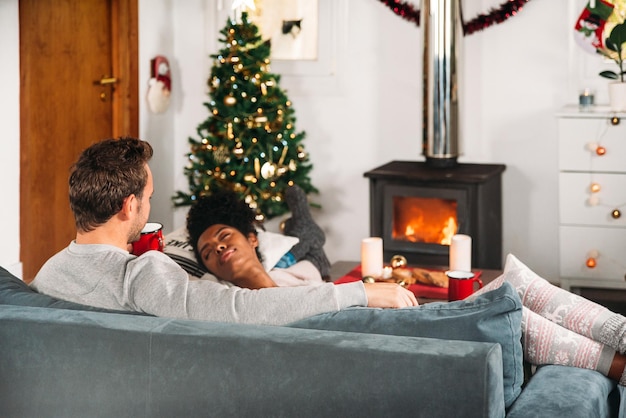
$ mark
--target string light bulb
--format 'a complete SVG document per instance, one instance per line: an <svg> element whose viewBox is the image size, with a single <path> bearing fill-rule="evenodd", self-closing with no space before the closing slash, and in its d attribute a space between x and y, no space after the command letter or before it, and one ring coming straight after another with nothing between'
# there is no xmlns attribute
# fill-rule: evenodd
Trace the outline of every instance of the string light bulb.
<svg viewBox="0 0 626 418"><path fill-rule="evenodd" d="M594 182L590 186L590 191L593 193L598 193L601 189L600 185L599 184Z"/></svg>
<svg viewBox="0 0 626 418"><path fill-rule="evenodd" d="M585 263L588 268L592 269L596 267L597 265L597 258L599 257L599 253L598 251L594 249L595 250L590 250L587 255L587 258Z"/></svg>

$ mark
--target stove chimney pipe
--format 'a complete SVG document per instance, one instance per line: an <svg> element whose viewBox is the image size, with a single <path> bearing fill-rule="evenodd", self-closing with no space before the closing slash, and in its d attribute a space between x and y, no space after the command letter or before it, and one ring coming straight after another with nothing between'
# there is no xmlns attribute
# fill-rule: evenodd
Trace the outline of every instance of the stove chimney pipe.
<svg viewBox="0 0 626 418"><path fill-rule="evenodd" d="M459 83L460 79L459 66L463 33L462 25L460 0L422 0L421 15L421 26L423 30L424 53L423 62L423 150L427 164L436 167L448 167L456 165L459 152Z"/></svg>

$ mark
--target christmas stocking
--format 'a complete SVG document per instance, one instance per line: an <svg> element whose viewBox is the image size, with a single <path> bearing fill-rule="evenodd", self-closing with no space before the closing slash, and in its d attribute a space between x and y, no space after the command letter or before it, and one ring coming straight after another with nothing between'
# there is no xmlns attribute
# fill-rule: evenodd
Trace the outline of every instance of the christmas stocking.
<svg viewBox="0 0 626 418"><path fill-rule="evenodd" d="M603 47L603 35L604 27L608 18L613 11L614 5L605 0L591 0L582 12L576 23L574 28L575 32L575 38L578 45L588 52L595 54L597 49Z"/></svg>

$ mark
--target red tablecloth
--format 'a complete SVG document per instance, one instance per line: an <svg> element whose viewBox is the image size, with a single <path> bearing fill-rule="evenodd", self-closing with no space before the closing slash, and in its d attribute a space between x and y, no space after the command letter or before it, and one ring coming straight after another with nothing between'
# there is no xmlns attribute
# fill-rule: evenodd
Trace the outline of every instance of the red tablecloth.
<svg viewBox="0 0 626 418"><path fill-rule="evenodd" d="M408 286L407 288L414 293L416 297L435 299L447 300L448 296L448 289L431 285L417 283ZM361 272L361 266L359 265L344 276L338 279L333 283L337 284L346 283L357 281L362 279ZM474 271L475 277L480 277L481 271Z"/></svg>

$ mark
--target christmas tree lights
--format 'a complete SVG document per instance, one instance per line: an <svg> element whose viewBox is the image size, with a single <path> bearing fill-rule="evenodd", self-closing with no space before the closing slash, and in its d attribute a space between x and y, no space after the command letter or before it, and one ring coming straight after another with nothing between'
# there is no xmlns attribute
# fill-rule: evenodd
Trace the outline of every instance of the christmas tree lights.
<svg viewBox="0 0 626 418"><path fill-rule="evenodd" d="M222 188L234 189L256 211L258 220L270 219L289 211L283 197L284 188L297 183L307 194L318 191L311 183L309 176L312 167L302 142L306 133L295 129L295 112L285 92L279 86L280 76L270 72L270 42L262 40L257 26L248 20L247 12L242 12L240 20L228 19L226 26L220 32L220 41L224 46L218 53L211 56L214 60L208 83L210 100L204 104L210 115L197 128L198 138L188 138L192 150L188 155L189 163L185 169L190 192L178 191L173 199L176 206L190 205L200 196Z"/></svg>
<svg viewBox="0 0 626 418"><path fill-rule="evenodd" d="M236 0L233 6L241 15L236 19L228 19L225 27L220 31L223 47L217 54L211 55L214 61L208 81L209 101L204 104L210 114L197 128L198 138L189 138L191 150L188 156L189 162L185 169L189 190L176 192L172 199L176 206L190 205L200 196L221 188L228 188L237 192L256 212L259 220L269 219L289 212L283 197L284 188L297 183L306 193L317 192L309 177L312 166L302 141L306 133L295 129L295 113L285 93L279 86L280 76L271 73L269 60L271 44L260 36L258 27L249 20L245 8L254 8L254 2L247 0ZM466 35L506 20L517 13L530 0L516 0L503 3L501 7L464 23L464 31ZM405 2L380 0L403 17L419 25L419 11Z"/></svg>

